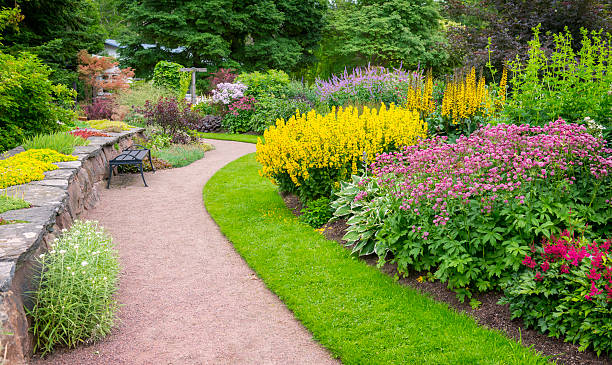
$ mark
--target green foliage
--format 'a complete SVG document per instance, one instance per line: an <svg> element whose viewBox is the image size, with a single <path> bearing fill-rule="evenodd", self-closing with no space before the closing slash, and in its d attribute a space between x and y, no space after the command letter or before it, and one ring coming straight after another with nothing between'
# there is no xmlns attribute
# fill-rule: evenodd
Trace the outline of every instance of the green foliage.
<svg viewBox="0 0 612 365"><path fill-rule="evenodd" d="M473 319L396 282L390 277L351 256L347 250L303 224L296 224L297 220L284 204L275 186L258 176L259 165L251 154L226 165L208 181L204 189L204 202L208 211L245 261L306 327L320 343L344 364L543 364L547 362L532 351L509 339L500 332L488 330L476 324Z"/></svg>
<svg viewBox="0 0 612 365"><path fill-rule="evenodd" d="M24 200L16 197L5 195L0 195L0 213L3 213L7 211L21 209L30 207L30 204Z"/></svg>
<svg viewBox="0 0 612 365"><path fill-rule="evenodd" d="M214 133L206 133L198 132L197 135L202 138L217 140L227 140L247 143L251 143L256 144L258 139L264 140L263 136L260 135L242 134Z"/></svg>
<svg viewBox="0 0 612 365"><path fill-rule="evenodd" d="M66 132L58 132L50 134L39 134L24 141L23 146L26 150L35 149L51 149L66 155L72 154L75 146L83 146L88 145L90 141L78 136L75 136Z"/></svg>
<svg viewBox="0 0 612 365"><path fill-rule="evenodd" d="M249 95L258 99L263 96L269 95L280 96L284 93L286 87L290 81L289 76L282 70L278 71L278 70L271 69L264 73L257 71L250 73L244 73L239 75L234 82L239 82L245 84L249 88L245 91L245 95Z"/></svg>
<svg viewBox="0 0 612 365"><path fill-rule="evenodd" d="M504 291L500 304L508 304L513 318L521 318L527 327L534 328L556 338L562 337L565 341L580 344L580 350L591 348L599 354L612 355L612 309L610 279L611 271L604 269L612 257L610 250L611 238L605 243L571 237L569 233L533 249L533 259L528 255L523 263L526 267L509 282ZM567 257L559 257L559 253L565 253Z"/></svg>
<svg viewBox="0 0 612 365"><path fill-rule="evenodd" d="M109 334L115 319L117 304L113 296L117 289L119 268L118 257L110 236L101 229L95 221L75 221L70 229L53 242L51 251L40 257L39 262L41 266L38 282L38 289L32 294L34 302L32 310L27 310L32 319L31 331L34 337L34 352L38 351L45 355L58 346L72 347L85 342L99 339Z"/></svg>
<svg viewBox="0 0 612 365"><path fill-rule="evenodd" d="M580 121L587 117L608 128L608 133L612 133L612 61L611 35L602 36L600 31L588 33L583 29L582 47L576 54L572 48L572 37L569 32L554 35L555 46L551 56L547 55L540 42L539 27L535 27L533 39L529 43L528 57L524 65L518 59L510 63L513 74L510 80L512 97L508 101L504 111L506 117L512 122L542 125L560 117L572 122Z"/></svg>
<svg viewBox="0 0 612 365"><path fill-rule="evenodd" d="M103 50L106 33L100 22L100 15L93 1L89 0L38 0L34 1L18 1L25 19L19 24L19 29L9 29L5 32L4 39L5 52L16 53L20 51L27 51L35 54L54 71L50 76L53 81L70 85L77 80L76 68L78 63L76 55L80 50L84 49L93 54ZM16 1L12 0L0 0L0 6L13 7Z"/></svg>
<svg viewBox="0 0 612 365"><path fill-rule="evenodd" d="M142 108L145 104L146 101L156 101L163 97L169 97L174 95L174 91L163 86L161 86L152 82L137 81L137 82L132 83L128 89L119 91L117 94L117 102L120 106L124 106L130 108Z"/></svg>
<svg viewBox="0 0 612 365"><path fill-rule="evenodd" d="M190 72L183 72L179 71L183 66L177 63L165 61L161 61L156 64L153 74L153 83L155 86L165 88L170 90L174 90L178 98L181 99L185 96L189 88L191 76ZM156 99L152 101L158 100Z"/></svg>
<svg viewBox="0 0 612 365"><path fill-rule="evenodd" d="M248 131L251 131L261 133L270 126L275 124L278 119L282 119L287 120L298 111L302 113L305 113L312 109L312 104L302 101L294 99L289 99L266 96L261 96L255 106L254 112L249 120Z"/></svg>
<svg viewBox="0 0 612 365"><path fill-rule="evenodd" d="M164 148L160 148L152 150L152 156L166 161L176 168L186 166L204 157L205 151L211 149L211 146L206 144L193 144L185 145L175 144Z"/></svg>
<svg viewBox="0 0 612 365"><path fill-rule="evenodd" d="M49 78L51 70L40 61L36 56L26 53L21 54L16 57L0 52L0 151L6 150L16 146L24 139L40 133L50 133L60 128L58 123L67 123L75 117L75 113L69 109L73 106L74 92L63 85L53 85Z"/></svg>
<svg viewBox="0 0 612 365"><path fill-rule="evenodd" d="M343 5L329 11L327 15L321 47L317 54L320 60L316 74L325 78L349 68L370 64L390 67L402 64L405 68L416 69L419 64L423 69L432 68L437 70L443 67L447 57L442 45L444 40L439 21L440 17L434 0L419 1L415 0L373 1L343 2Z"/></svg>
<svg viewBox="0 0 612 365"><path fill-rule="evenodd" d="M321 227L331 219L333 215L333 211L330 207L330 199L326 197L322 197L318 199L306 202L306 207L301 210L302 215L299 217L301 221L315 228Z"/></svg>
<svg viewBox="0 0 612 365"><path fill-rule="evenodd" d="M190 66L202 67L210 65L251 70L274 68L288 70L301 68L315 61L313 51L318 46L322 24L322 17L327 6L319 0L263 0L245 1L213 0L209 1L189 0L178 2L171 0L146 0L142 1L120 0L120 5L131 32L119 40L128 47L121 51L122 56L144 76L159 60L169 60ZM142 49L141 43L156 44L155 48Z"/></svg>

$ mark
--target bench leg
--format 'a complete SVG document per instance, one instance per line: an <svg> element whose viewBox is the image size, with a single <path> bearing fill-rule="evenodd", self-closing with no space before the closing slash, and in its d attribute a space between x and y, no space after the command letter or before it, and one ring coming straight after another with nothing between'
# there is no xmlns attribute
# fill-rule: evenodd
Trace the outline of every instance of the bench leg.
<svg viewBox="0 0 612 365"><path fill-rule="evenodd" d="M111 181L111 180L113 173L113 167L110 163L109 165L109 173L107 185L107 189L109 189Z"/></svg>
<svg viewBox="0 0 612 365"><path fill-rule="evenodd" d="M149 159L152 171L155 172L155 169L152 162L152 159L150 150L149 149L148 156L149 154Z"/></svg>
<svg viewBox="0 0 612 365"><path fill-rule="evenodd" d="M139 168L141 176L143 180L144 186L147 187L148 187L148 186L144 177L143 170L143 166L142 161L139 165Z"/></svg>

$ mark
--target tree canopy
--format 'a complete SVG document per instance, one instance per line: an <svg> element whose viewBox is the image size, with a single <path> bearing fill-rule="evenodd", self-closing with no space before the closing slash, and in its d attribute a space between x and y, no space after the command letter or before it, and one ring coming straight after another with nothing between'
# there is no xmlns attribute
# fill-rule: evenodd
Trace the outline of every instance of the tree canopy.
<svg viewBox="0 0 612 365"><path fill-rule="evenodd" d="M51 76L54 81L69 83L76 79L77 55L79 50L84 49L94 53L102 50L106 33L101 25L99 11L91 0L29 0L27 1L18 1L24 19L19 23L19 29L7 28L4 33L3 50L10 53L15 53L19 51L28 51L37 55L54 71ZM16 0L0 0L0 7L13 8Z"/></svg>
<svg viewBox="0 0 612 365"><path fill-rule="evenodd" d="M294 70L314 61L314 50L319 42L323 15L327 7L319 0L248 0L244 1L222 0L211 0L207 1L189 0L178 2L171 0L119 0L131 33L119 40L127 47L120 53L127 64L136 68L138 73L150 72L158 60L168 60L191 66L231 66L249 70L271 68ZM141 44L150 44L148 49Z"/></svg>

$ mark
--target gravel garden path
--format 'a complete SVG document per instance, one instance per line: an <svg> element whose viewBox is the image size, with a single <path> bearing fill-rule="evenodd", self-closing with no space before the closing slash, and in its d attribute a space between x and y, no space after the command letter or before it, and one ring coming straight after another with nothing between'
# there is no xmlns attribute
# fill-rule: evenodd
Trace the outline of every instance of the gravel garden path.
<svg viewBox="0 0 612 365"><path fill-rule="evenodd" d="M120 175L113 179L110 191L99 185L101 200L96 208L88 212L84 218L98 220L112 235L119 251L122 269L118 299L121 304L119 322L110 336L95 344L67 351L61 350L45 359L32 359L34 364L338 364L327 351L312 339L312 335L298 322L284 305L251 270L220 231L202 204L202 191L204 184L220 167L241 156L256 151L253 144L223 141L210 141L217 149L207 152L203 159L183 168L147 173L148 189L143 186L139 175Z"/></svg>

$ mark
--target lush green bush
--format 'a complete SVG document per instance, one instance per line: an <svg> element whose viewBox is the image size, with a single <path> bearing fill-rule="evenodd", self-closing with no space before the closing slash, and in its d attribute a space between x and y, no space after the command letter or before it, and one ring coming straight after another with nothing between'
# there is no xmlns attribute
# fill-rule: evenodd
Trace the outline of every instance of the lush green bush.
<svg viewBox="0 0 612 365"><path fill-rule="evenodd" d="M66 155L72 154L75 146L84 146L90 143L87 139L65 132L57 132L50 134L43 134L37 135L24 141L23 146L26 150L35 149L51 149Z"/></svg>
<svg viewBox="0 0 612 365"><path fill-rule="evenodd" d="M101 229L95 221L75 221L71 228L54 241L50 251L40 257L40 272L38 280L38 290L33 293L34 306L28 313L32 319L32 333L34 337L34 351L40 351L44 356L58 346L73 347L79 344L102 338L109 333L114 322L117 304L113 296L117 289L118 274L119 270L118 257L110 236Z"/></svg>
<svg viewBox="0 0 612 365"><path fill-rule="evenodd" d="M259 72L245 73L238 76L233 82L239 82L244 84L248 87L244 94L258 99L262 96L267 95L281 96L284 92L286 87L290 81L289 77L285 72L271 69L264 73Z"/></svg>
<svg viewBox="0 0 612 365"><path fill-rule="evenodd" d="M157 86L172 90L175 92L177 97L181 99L184 98L189 88L191 77L189 72L182 72L178 70L184 67L177 63L165 61L159 61L154 68L153 79L153 84ZM151 100L158 100L156 99L148 99Z"/></svg>
<svg viewBox="0 0 612 365"><path fill-rule="evenodd" d="M301 210L302 215L298 218L303 222L315 228L321 227L331 219L333 215L333 211L330 207L330 199L326 197L322 197L317 199L306 202L306 207Z"/></svg>
<svg viewBox="0 0 612 365"><path fill-rule="evenodd" d="M339 197L334 206L336 216L347 216L349 228L344 240L361 254L376 253L383 262L389 252L401 273L410 270L435 270L435 277L457 291L460 300L471 295L472 290L485 291L497 288L511 279L534 240L556 234L556 227L588 222L587 236L610 236L612 232L609 222L612 217L611 193L612 150L605 147L604 141L589 134L584 127L559 120L544 127L502 125L485 127L451 145L442 138L424 140L399 152L379 155L371 167L374 174L343 185Z"/></svg>
<svg viewBox="0 0 612 365"><path fill-rule="evenodd" d="M278 119L282 119L287 120L297 112L306 113L312 109L312 105L307 101L292 99L278 98L267 96L262 96L257 101L254 108L254 111L249 121L248 130L261 133L270 126L275 124Z"/></svg>
<svg viewBox="0 0 612 365"><path fill-rule="evenodd" d="M557 338L561 337L570 342L580 344L580 351L592 347L598 354L605 353L612 356L612 267L610 263L612 256L610 249L612 239L591 243L587 240L574 237L574 232L565 231L557 238L553 237L549 240L544 240L541 246L533 247L531 255L526 255L523 263L525 269L506 285L501 304L509 304L513 318L522 318L527 327L535 328Z"/></svg>
<svg viewBox="0 0 612 365"><path fill-rule="evenodd" d="M75 113L69 109L73 106L74 92L63 85L53 85L49 78L51 72L50 68L46 66L35 56L24 52L17 57L0 52L0 151L7 150L20 144L23 139L37 134L53 132L59 129L61 123L68 123L75 117Z"/></svg>
<svg viewBox="0 0 612 365"><path fill-rule="evenodd" d="M224 117L222 121L222 126L230 132L233 133L242 133L254 130L251 122L254 112L256 101L252 96L244 96L232 102L229 106L229 112Z"/></svg>
<svg viewBox="0 0 612 365"><path fill-rule="evenodd" d="M539 26L534 29L534 37L529 43L528 57L525 64L515 61L510 63L512 74L510 84L512 92L504 112L508 120L535 125L542 125L561 117L571 122L582 121L586 116L607 127L606 134L612 133L612 61L612 51L610 36L603 36L597 32L588 33L583 30L582 48L577 53L573 52L571 35L567 33L554 35L555 47L550 56L546 55L539 38Z"/></svg>

